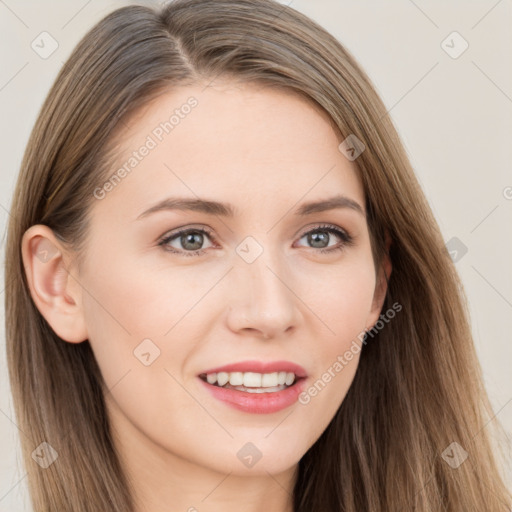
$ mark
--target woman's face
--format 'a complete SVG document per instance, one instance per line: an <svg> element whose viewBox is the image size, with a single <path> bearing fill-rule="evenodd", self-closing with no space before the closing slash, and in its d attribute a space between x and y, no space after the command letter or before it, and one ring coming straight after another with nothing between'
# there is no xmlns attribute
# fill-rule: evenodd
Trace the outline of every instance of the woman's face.
<svg viewBox="0 0 512 512"><path fill-rule="evenodd" d="M110 391L105 398L118 443L131 461L179 461L223 473L250 474L280 473L294 466L327 427L347 393L358 365L359 351L354 350L354 339L378 320L381 303L377 299L375 272L365 214L364 192L355 167L338 148L342 140L333 130L326 115L295 95L252 86L226 83L212 87L185 87L160 97L129 121L113 171L117 177L97 188L92 209L86 261L77 278L83 288L81 303L88 338ZM264 377L260 386L279 387L279 372L294 373L303 377L287 391L260 391L259 374L278 374ZM242 382L256 392L222 389L203 380L206 373L237 385ZM348 201L330 205L326 202L342 195ZM229 364L228 372L214 371ZM352 360L342 356L352 349ZM331 372L330 382L321 375ZM189 234L176 234L185 228Z"/></svg>

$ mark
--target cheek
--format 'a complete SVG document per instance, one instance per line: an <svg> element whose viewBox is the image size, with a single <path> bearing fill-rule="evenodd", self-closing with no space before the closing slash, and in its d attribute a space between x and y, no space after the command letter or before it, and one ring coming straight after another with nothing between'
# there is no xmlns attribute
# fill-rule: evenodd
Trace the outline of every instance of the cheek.
<svg viewBox="0 0 512 512"><path fill-rule="evenodd" d="M315 412L322 418L319 422L319 431L326 426L338 409L347 393L355 375L359 362L363 336L372 307L375 282L374 267L367 265L355 264L342 269L328 280L324 280L320 292L309 296L311 309L316 312L322 321L321 329L323 334L320 338L314 337L316 341L314 345L310 345L310 354L315 370L315 374L299 399L299 403Z"/></svg>
<svg viewBox="0 0 512 512"><path fill-rule="evenodd" d="M321 323L320 327L325 343L325 353L331 353L336 350L340 350L356 336L366 328L368 318L371 313L375 288L375 278L374 267L366 262L362 257L359 261L355 258L346 265L325 273L310 274L308 281L304 282L303 295L307 304L313 312L317 314Z"/></svg>
<svg viewBox="0 0 512 512"><path fill-rule="evenodd" d="M94 272L89 271L83 278L84 288L83 303L85 319L88 330L88 338L108 388L114 384L128 371L136 372L144 367L134 353L143 340L155 340L157 349L150 345L153 359L162 346L162 334L172 327L172 320L161 313L173 304L167 306L163 296L162 284L152 280L151 274L145 273L121 258L104 258L103 262L97 261L95 266L98 270ZM172 294L167 294L167 301L172 300Z"/></svg>
<svg viewBox="0 0 512 512"><path fill-rule="evenodd" d="M139 386L129 398L129 403L136 403L138 389L168 388L170 379L167 369L181 381L188 369L187 363L198 349L201 340L206 339L213 320L220 318L222 307L229 303L229 296L221 300L218 294L209 291L225 270L216 268L201 272L191 267L185 268L148 264L116 254L115 258L104 258L89 266L98 270L94 272L87 271L82 278L85 288L90 293L84 293L83 300L84 311L91 346L108 389L112 387L130 371L129 380L138 382ZM115 260L115 264L104 263ZM141 402L147 402L147 396Z"/></svg>
<svg viewBox="0 0 512 512"><path fill-rule="evenodd" d="M128 336L135 341L140 337L160 337L172 326L174 317L184 308L188 287L182 287L179 272L168 272L166 277L162 272L144 268L136 262L128 259L116 258L116 264L98 264L98 271L88 275L86 280L90 294L84 297L88 324L93 328L101 325L101 331L98 335L105 331L118 332L121 339ZM169 311L175 311L173 317L169 316Z"/></svg>

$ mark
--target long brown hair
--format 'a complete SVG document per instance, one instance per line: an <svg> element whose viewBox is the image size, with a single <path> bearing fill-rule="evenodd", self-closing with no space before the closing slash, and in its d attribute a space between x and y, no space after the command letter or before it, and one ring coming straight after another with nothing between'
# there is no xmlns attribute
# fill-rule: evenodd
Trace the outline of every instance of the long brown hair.
<svg viewBox="0 0 512 512"><path fill-rule="evenodd" d="M78 512L105 510L127 512L135 510L129 483L114 450L105 406L103 380L88 341L77 344L63 342L51 329L31 300L20 251L23 233L33 224L47 224L61 241L83 257L93 190L108 177L111 162L113 133L122 133L123 121L154 98L173 87L201 83L222 77L295 91L326 111L343 137L354 135L366 145L356 162L364 186L375 266L379 266L385 247L386 232L391 239L390 256L393 266L383 310L398 301L403 311L364 344L356 376L339 410L319 439L300 460L293 498L295 512L417 511L421 512L504 511L510 508L510 496L504 484L487 424L492 414L472 340L465 296L440 232L393 125L369 78L351 55L334 37L301 13L271 0L178 0L161 7L128 6L115 11L98 23L80 42L59 73L40 112L25 152L12 204L6 252L6 328L8 367L17 421L23 434L21 442L34 512L71 510ZM59 458L45 470L34 463L30 454L44 441L55 449ZM448 464L442 454L454 442L470 455L457 469Z"/></svg>

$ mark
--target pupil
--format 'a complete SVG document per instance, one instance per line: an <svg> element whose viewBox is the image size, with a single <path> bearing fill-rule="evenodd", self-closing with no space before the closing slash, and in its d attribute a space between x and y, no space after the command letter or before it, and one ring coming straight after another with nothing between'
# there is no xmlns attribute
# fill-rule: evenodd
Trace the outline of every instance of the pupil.
<svg viewBox="0 0 512 512"><path fill-rule="evenodd" d="M183 247L192 250L197 250L201 248L203 235L199 233L195 232L197 233L189 233L185 235L182 235L181 239ZM197 237L195 236L199 237L199 241L197 241L194 245L194 237ZM187 245L189 241L192 243L192 247L187 247Z"/></svg>
<svg viewBox="0 0 512 512"><path fill-rule="evenodd" d="M325 247L328 245L322 245L322 241L328 243L328 233L324 231L319 231L314 234L310 234L309 237L309 242L315 247ZM320 241L320 245L316 245L318 241Z"/></svg>

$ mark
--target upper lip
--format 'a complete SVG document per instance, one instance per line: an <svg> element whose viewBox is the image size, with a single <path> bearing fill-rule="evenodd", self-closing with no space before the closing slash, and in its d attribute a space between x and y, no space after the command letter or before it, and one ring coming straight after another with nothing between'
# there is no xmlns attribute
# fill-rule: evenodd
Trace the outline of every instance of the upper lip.
<svg viewBox="0 0 512 512"><path fill-rule="evenodd" d="M307 373L303 367L295 363L288 361L271 361L267 362L254 360L248 360L229 364L204 371L199 375L223 372L229 373L232 372L251 372L264 374L282 371L293 373L299 378L307 377Z"/></svg>

